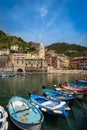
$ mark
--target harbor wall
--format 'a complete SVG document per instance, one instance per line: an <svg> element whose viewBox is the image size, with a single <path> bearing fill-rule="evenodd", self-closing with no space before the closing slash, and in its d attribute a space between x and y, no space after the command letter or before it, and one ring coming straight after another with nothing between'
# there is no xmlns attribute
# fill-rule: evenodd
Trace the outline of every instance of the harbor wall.
<svg viewBox="0 0 87 130"><path fill-rule="evenodd" d="M56 73L54 74L63 73L81 73L79 74L83 73L81 74L87 74L87 70L48 70L47 73Z"/></svg>

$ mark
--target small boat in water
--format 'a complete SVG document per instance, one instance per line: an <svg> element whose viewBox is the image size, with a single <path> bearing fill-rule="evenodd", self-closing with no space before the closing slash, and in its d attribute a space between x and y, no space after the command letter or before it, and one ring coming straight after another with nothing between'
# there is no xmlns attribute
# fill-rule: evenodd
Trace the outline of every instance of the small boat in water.
<svg viewBox="0 0 87 130"><path fill-rule="evenodd" d="M44 97L45 96L48 98L52 98L50 99L57 100L66 101L66 103L70 106L74 105L73 104L73 101L74 97L72 96L67 95L60 92L58 92L54 90L45 88L46 87L42 86L43 90Z"/></svg>
<svg viewBox="0 0 87 130"><path fill-rule="evenodd" d="M85 86L80 84L68 83L64 83L66 84L62 84L61 87L66 89L75 91L80 92L81 92L85 95L87 95L87 86Z"/></svg>
<svg viewBox="0 0 87 130"><path fill-rule="evenodd" d="M7 113L1 105L0 108L0 130L7 130L8 128L8 124L7 120L8 114Z"/></svg>
<svg viewBox="0 0 87 130"><path fill-rule="evenodd" d="M27 100L21 97L15 96L11 98L8 103L8 110L9 116L12 122L19 128L23 130L39 130L41 129L41 125L44 119L44 117L41 111L33 105Z"/></svg>
<svg viewBox="0 0 87 130"><path fill-rule="evenodd" d="M54 85L55 90L64 94L66 94L70 96L71 95L75 98L79 99L83 99L84 94L81 92L79 92L77 91L64 88L61 87L61 84L58 85L60 86Z"/></svg>
<svg viewBox="0 0 87 130"><path fill-rule="evenodd" d="M80 79L76 80L77 83L86 84L87 84L87 79Z"/></svg>
<svg viewBox="0 0 87 130"><path fill-rule="evenodd" d="M29 100L43 112L47 113L48 114L54 115L55 116L68 117L69 116L69 112L70 108L67 106L66 102L58 100L58 101L50 99L49 97L49 99L43 96L38 95L34 94L32 96L31 94Z"/></svg>
<svg viewBox="0 0 87 130"><path fill-rule="evenodd" d="M87 77L82 78L85 80L87 80Z"/></svg>
<svg viewBox="0 0 87 130"><path fill-rule="evenodd" d="M2 73L1 75L0 73L0 77L4 78L5 77L14 77L16 75L12 73L8 74L9 73Z"/></svg>

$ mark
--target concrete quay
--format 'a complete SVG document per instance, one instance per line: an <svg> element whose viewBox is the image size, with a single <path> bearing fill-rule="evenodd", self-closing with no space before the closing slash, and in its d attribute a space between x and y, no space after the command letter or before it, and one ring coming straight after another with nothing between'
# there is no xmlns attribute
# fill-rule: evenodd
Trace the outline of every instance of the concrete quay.
<svg viewBox="0 0 87 130"><path fill-rule="evenodd" d="M87 70L48 70L47 73L53 73L57 74L62 73L70 73L68 74L73 73L78 73L83 74L87 74Z"/></svg>

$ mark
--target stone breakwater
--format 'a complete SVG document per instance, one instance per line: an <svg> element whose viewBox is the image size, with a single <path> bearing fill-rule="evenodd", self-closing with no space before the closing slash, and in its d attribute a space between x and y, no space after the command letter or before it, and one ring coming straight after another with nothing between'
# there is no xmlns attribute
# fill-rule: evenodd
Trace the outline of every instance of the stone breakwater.
<svg viewBox="0 0 87 130"><path fill-rule="evenodd" d="M83 74L87 74L87 70L48 70L47 73L57 73L55 74L62 73L78 73Z"/></svg>

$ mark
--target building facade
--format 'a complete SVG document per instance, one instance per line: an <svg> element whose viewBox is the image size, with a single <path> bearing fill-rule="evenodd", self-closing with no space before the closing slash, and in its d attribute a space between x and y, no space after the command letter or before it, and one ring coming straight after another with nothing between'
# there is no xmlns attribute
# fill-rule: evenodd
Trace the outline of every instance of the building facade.
<svg viewBox="0 0 87 130"><path fill-rule="evenodd" d="M87 69L87 56L82 56L84 57L77 57L70 60L70 67L72 67L76 69Z"/></svg>
<svg viewBox="0 0 87 130"><path fill-rule="evenodd" d="M59 69L65 68L69 67L69 61L68 57L63 54L57 54L53 52L55 51L52 50L50 51L48 51L45 55L46 60L49 67L52 66L54 67L52 68Z"/></svg>
<svg viewBox="0 0 87 130"><path fill-rule="evenodd" d="M10 49L1 49L0 51L0 55L9 55L10 53Z"/></svg>
<svg viewBox="0 0 87 130"><path fill-rule="evenodd" d="M21 53L12 53L10 58L11 58L13 69L14 67L14 72L19 72L17 71L26 72L33 72L36 71L34 72L39 71L47 71L47 64L45 59L37 58L27 57L27 54L23 53L25 54Z"/></svg>
<svg viewBox="0 0 87 130"><path fill-rule="evenodd" d="M11 45L10 50L18 51L19 47L18 45Z"/></svg>
<svg viewBox="0 0 87 130"><path fill-rule="evenodd" d="M10 57L10 61L12 62L12 64L14 72L20 71L23 72L35 72L33 71L38 72L40 72L45 71L46 73L47 69L47 63L45 59L44 45L45 44L42 43L38 44L37 49L36 47L37 51L25 53L12 53Z"/></svg>

